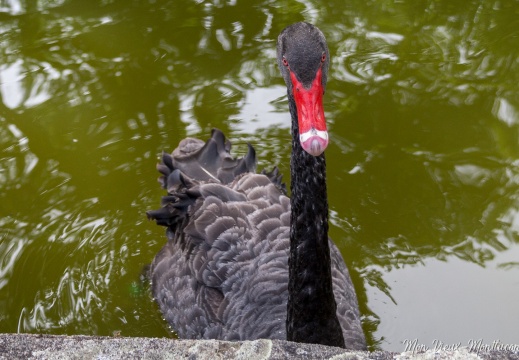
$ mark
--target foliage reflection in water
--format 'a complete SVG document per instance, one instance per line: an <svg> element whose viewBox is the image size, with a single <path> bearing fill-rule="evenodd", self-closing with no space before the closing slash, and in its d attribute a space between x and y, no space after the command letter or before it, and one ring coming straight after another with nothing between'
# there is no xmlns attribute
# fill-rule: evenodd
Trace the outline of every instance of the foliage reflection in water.
<svg viewBox="0 0 519 360"><path fill-rule="evenodd" d="M447 343L466 342L473 336L513 343L519 293L513 282L519 270L517 257L519 133L519 49L519 7L516 1L463 1L339 2L289 1L209 2L160 0L148 3L135 1L12 1L1 4L0 132L0 331L137 336L171 336L152 302L142 273L164 241L163 230L146 221L144 211L156 207L162 192L154 180L157 153L171 150L186 134L206 138L213 126L221 129L234 141L237 154L246 152L246 141L256 147L261 169L277 163L289 183L288 114L283 84L274 60L276 35L289 23L304 20L315 22L327 35L333 63L325 100L332 141L327 151L332 237L341 249L353 274L371 347L402 351L404 339L416 339L429 346L436 337ZM451 327L452 319L465 326Z"/></svg>

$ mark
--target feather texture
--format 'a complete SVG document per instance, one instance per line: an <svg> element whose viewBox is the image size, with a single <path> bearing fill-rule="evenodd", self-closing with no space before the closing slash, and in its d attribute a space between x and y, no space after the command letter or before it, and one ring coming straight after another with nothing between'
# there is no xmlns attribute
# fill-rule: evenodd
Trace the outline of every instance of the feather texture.
<svg viewBox="0 0 519 360"><path fill-rule="evenodd" d="M250 340L262 338L286 339L286 327L289 274L288 265L290 246L290 224L291 204L276 168L270 173L255 174L256 161L253 148L249 146L249 151L245 157L236 160L230 154L231 144L219 130L213 130L211 138L205 143L194 139L184 139L171 155L165 154L158 169L162 174L160 181L169 194L162 199L162 209L147 212L148 217L167 228L167 243L156 256L151 267L152 293L167 321L181 338L201 339ZM337 314L347 346L354 349L365 349L365 342L361 327L356 295L344 262L336 246L329 240L332 271L333 290L337 305Z"/></svg>

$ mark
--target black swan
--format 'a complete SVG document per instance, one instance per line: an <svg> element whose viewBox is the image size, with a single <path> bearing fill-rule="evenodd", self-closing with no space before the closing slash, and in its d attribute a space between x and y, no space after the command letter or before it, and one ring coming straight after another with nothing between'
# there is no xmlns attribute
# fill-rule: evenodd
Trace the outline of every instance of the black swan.
<svg viewBox="0 0 519 360"><path fill-rule="evenodd" d="M289 106L292 119L291 198L287 196L276 167L271 173L255 173L255 151L250 145L246 157L235 159L230 154L231 144L219 130L214 130L208 142L190 138L183 139L172 154L164 154L162 161L157 167L162 174L160 181L169 194L162 198L162 209L147 212L148 217L167 228L167 243L156 256L151 267L152 293L165 318L181 338L236 340L250 340L262 338L279 339L337 346L360 350L366 349L366 341L362 330L356 295L347 269L338 249L328 237L328 210L324 150L328 143L322 100L327 78L329 54L324 35L313 25L301 22L287 27L278 37L277 50L279 67L287 85Z"/></svg>

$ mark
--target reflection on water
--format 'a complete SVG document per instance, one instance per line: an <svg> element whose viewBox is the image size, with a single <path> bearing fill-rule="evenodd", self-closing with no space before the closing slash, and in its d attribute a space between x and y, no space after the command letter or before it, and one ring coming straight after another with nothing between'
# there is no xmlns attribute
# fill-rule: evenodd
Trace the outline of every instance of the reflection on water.
<svg viewBox="0 0 519 360"><path fill-rule="evenodd" d="M311 0L279 3L268 0L229 2L158 0L152 3L121 1L11 1L0 3L0 48L2 59L0 72L0 332L32 332L137 336L171 336L149 295L143 273L164 240L163 231L145 220L145 211L156 207L162 193L156 181L155 160L162 150L170 151L185 135L207 137L212 127L219 127L233 139L235 153L243 155L249 142L257 149L260 170L277 164L289 184L288 119L285 89L274 60L276 36L287 24L305 19L319 25L328 38L333 63L325 100L332 142L327 150L331 233L350 265L364 320L364 328L372 346L401 352L406 338L428 343L445 333L444 342L466 342L471 337L506 340L515 331L518 263L517 256L519 166L519 97L516 92L519 81L519 7L515 1L403 1L377 5L359 1L317 3ZM458 327L450 327L454 317Z"/></svg>
<svg viewBox="0 0 519 360"><path fill-rule="evenodd" d="M393 302L385 301L385 297L376 287L368 287L371 308L381 317L379 332L385 335L387 347L404 349L404 340L417 340L433 349L434 339L441 341L445 344L453 344L461 342L463 346L469 346L469 340L484 339L484 343L490 344L495 340L510 344L516 343L515 333L500 331L500 329L512 329L519 316L519 310L515 305L517 298L512 284L517 283L517 274L512 271L504 271L502 263L516 262L519 257L519 246L509 243L510 248L509 252L498 254L494 260L486 263L484 268L469 262L453 258L447 261L428 260L423 264L415 266L407 266L384 273L384 281L390 285ZM435 338L431 339L429 329L439 329L443 332L435 334ZM486 291L493 296L482 296ZM396 343L392 343L394 339L401 339ZM499 306L495 306L498 298ZM500 335L496 338L498 331Z"/></svg>

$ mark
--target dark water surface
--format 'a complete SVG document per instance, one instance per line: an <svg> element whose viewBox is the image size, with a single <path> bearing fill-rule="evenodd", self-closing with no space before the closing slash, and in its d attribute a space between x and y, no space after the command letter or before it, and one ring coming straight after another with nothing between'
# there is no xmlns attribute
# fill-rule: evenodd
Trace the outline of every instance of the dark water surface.
<svg viewBox="0 0 519 360"><path fill-rule="evenodd" d="M353 276L371 348L401 351L411 342L432 348L436 339L447 345L481 339L483 343L518 344L519 288L519 1L494 0L311 1L251 1L0 0L0 332L142 336L171 336L140 276L164 242L164 230L146 219L145 211L158 207L161 194L154 165L162 149L170 151L187 135L207 138L212 127L219 127L234 141L236 154L245 154L247 141L256 147L261 169L277 163L289 183L289 118L284 85L275 64L275 38L289 23L304 20L317 24L328 38L333 63L324 103L332 139L327 154L332 237L342 250Z"/></svg>

